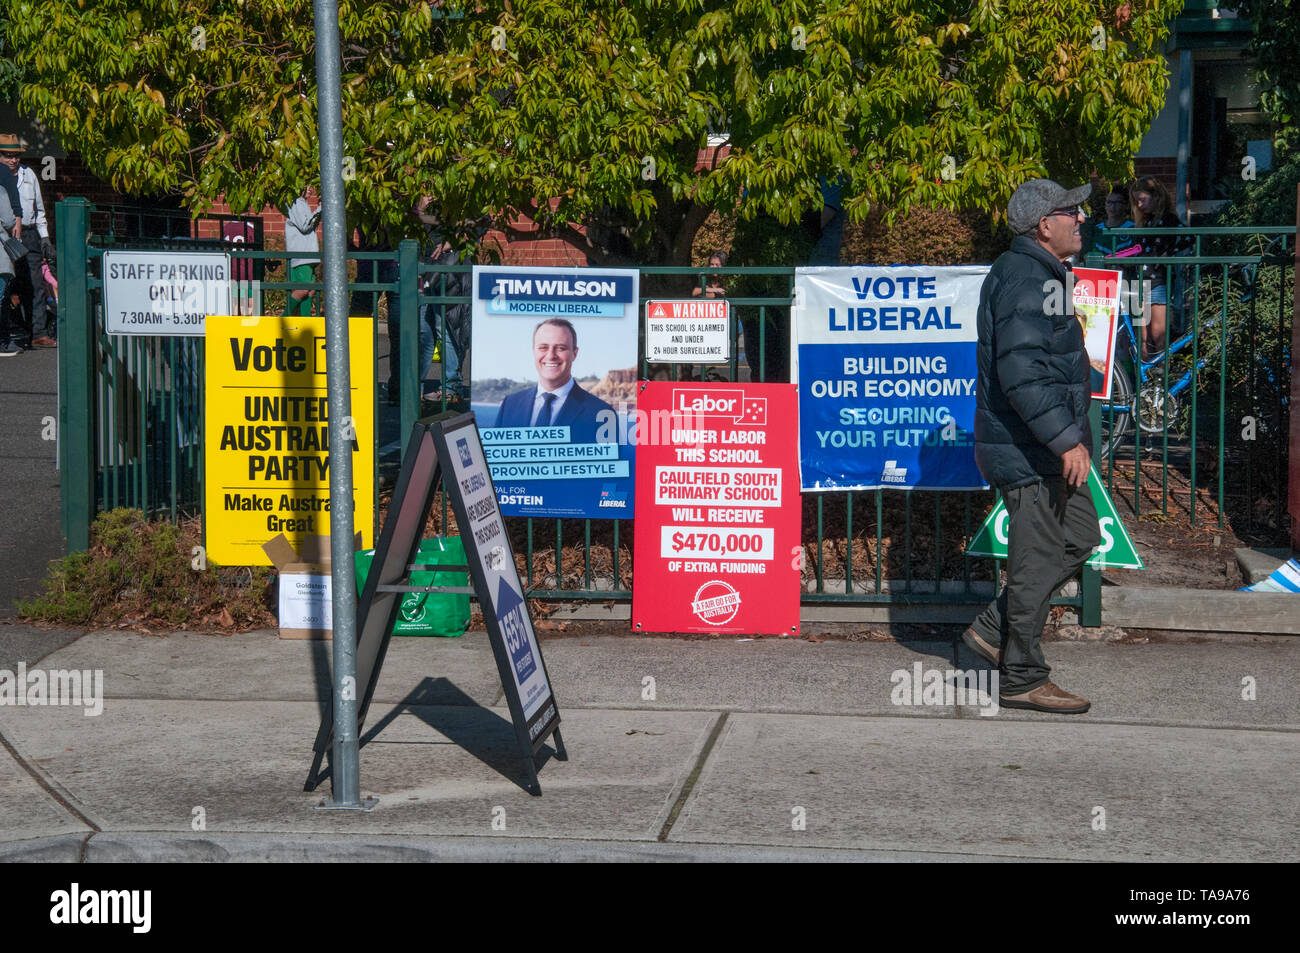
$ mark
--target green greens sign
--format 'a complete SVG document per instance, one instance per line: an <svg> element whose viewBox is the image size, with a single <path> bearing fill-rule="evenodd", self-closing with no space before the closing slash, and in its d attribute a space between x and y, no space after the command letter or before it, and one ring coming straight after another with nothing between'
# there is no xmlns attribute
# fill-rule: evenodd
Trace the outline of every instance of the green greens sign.
<svg viewBox="0 0 1300 953"><path fill-rule="evenodd" d="M1095 466L1090 466L1088 485L1097 511L1102 541L1086 563L1096 568L1130 568L1143 569L1144 565L1109 496L1101 482ZM1009 519L1004 500L999 500L973 538L967 549L967 555L1006 558L1007 554Z"/></svg>

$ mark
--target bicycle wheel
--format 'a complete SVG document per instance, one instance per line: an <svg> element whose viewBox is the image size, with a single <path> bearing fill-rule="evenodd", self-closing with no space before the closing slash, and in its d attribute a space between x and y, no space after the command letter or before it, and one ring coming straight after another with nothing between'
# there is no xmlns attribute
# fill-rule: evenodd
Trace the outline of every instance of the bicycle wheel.
<svg viewBox="0 0 1300 953"><path fill-rule="evenodd" d="M1112 387L1110 399L1101 402L1101 457L1104 461L1122 444L1131 426L1133 411L1133 388L1129 373L1124 367L1115 366L1113 373Z"/></svg>
<svg viewBox="0 0 1300 953"><path fill-rule="evenodd" d="M1154 435L1164 435L1167 427L1171 434L1179 430L1177 417L1178 403L1177 397L1166 392L1162 381L1155 380L1153 375L1153 380L1144 387L1136 403L1137 421L1142 431Z"/></svg>

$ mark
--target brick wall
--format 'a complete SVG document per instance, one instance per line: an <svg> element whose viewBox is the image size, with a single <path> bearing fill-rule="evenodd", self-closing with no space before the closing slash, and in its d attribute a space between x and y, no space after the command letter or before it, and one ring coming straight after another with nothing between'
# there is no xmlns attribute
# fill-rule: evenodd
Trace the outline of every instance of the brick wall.
<svg viewBox="0 0 1300 953"><path fill-rule="evenodd" d="M1139 157L1134 159L1135 178L1149 175L1154 176L1164 183L1172 196L1176 194L1177 174L1177 159L1174 155L1166 157Z"/></svg>

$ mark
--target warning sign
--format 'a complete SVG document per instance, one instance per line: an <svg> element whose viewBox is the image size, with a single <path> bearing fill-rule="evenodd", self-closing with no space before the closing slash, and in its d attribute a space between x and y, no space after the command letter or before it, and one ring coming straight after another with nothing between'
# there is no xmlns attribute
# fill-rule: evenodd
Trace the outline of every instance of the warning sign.
<svg viewBox="0 0 1300 953"><path fill-rule="evenodd" d="M296 549L306 536L330 533L329 459L329 425L325 367L324 318L211 316L207 319L205 408L205 526L208 558L227 565L269 565L261 545L282 532ZM362 548L373 547L374 391L372 322L362 317L350 319L351 419L345 423L352 445L354 527L362 535Z"/></svg>
<svg viewBox="0 0 1300 953"><path fill-rule="evenodd" d="M653 363L687 363L698 364L725 363L730 360L730 305L725 299L696 298L676 300L651 300L646 302L646 345L647 361Z"/></svg>
<svg viewBox="0 0 1300 953"><path fill-rule="evenodd" d="M641 631L797 634L801 565L800 526L801 521L795 441L791 439L796 418L794 385L783 384L708 385L642 381L637 408L648 415L637 456L638 529L634 545L633 625Z"/></svg>
<svg viewBox="0 0 1300 953"><path fill-rule="evenodd" d="M1098 475L1096 468L1092 466L1089 473L1088 484L1098 516L1102 541L1085 564L1097 568L1125 568L1144 569L1143 564L1129 535ZM1000 499L973 538L967 550L967 555L1007 558L1009 516L1004 501Z"/></svg>

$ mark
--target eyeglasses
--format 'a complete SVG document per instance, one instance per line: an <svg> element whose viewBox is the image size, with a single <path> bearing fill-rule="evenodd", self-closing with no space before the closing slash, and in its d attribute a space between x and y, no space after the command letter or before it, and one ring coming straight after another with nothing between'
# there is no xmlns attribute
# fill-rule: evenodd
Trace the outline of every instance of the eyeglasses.
<svg viewBox="0 0 1300 953"><path fill-rule="evenodd" d="M1062 215L1072 218L1077 218L1078 216L1086 214L1082 206L1077 206L1067 209L1058 209L1054 210L1043 217L1048 217Z"/></svg>

